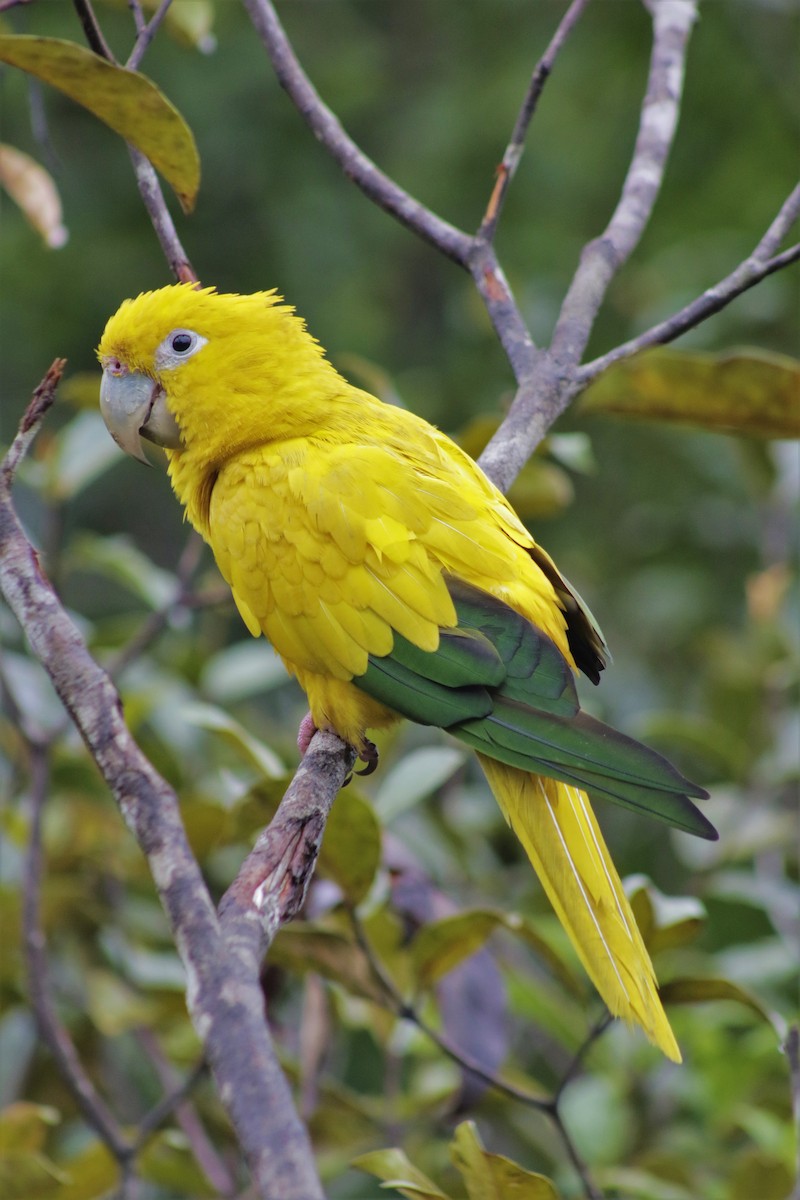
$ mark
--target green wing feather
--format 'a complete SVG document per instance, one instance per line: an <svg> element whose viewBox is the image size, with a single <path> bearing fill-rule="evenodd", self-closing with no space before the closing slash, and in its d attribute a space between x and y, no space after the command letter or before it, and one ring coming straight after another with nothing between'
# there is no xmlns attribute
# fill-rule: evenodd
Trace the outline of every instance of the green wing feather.
<svg viewBox="0 0 800 1200"><path fill-rule="evenodd" d="M500 762L586 789L590 794L654 816L702 838L716 838L716 831L689 798L704 799L708 793L685 778L661 755L580 711L571 668L553 642L517 612L492 595L452 577L446 581L459 619L456 628L442 631L437 651L422 651L397 634L392 653L386 657L370 656L367 672L353 681L364 691L415 722L440 726L484 754Z"/></svg>

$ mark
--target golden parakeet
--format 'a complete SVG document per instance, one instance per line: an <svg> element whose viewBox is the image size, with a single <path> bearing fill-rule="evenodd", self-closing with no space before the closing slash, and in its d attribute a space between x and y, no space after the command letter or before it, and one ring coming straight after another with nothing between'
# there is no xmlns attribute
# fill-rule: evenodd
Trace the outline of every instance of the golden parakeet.
<svg viewBox="0 0 800 1200"><path fill-rule="evenodd" d="M368 760L375 754L366 732L406 718L443 728L475 749L500 807L523 845L587 971L612 1012L638 1024L670 1058L681 1057L657 994L653 969L586 794L649 813L702 838L717 834L689 799L707 795L659 755L580 711L573 676L576 666L596 683L605 664L603 639L586 608L495 487L457 444L422 419L351 386L331 365L294 311L274 292L238 296L182 283L126 300L105 328L98 352L104 370L100 404L108 427L122 449L143 459L142 436L165 447L172 486L192 524L210 545L246 626L254 636L265 634L307 693L313 726L333 730Z"/></svg>

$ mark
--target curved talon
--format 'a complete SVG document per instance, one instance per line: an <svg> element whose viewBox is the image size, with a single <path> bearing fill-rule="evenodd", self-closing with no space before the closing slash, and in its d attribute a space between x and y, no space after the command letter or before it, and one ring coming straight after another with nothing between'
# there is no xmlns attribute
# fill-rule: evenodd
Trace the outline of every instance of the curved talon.
<svg viewBox="0 0 800 1200"><path fill-rule="evenodd" d="M364 768L354 773L364 777L371 775L377 768L379 764L379 754L376 744L366 739L359 755L359 759L366 764Z"/></svg>

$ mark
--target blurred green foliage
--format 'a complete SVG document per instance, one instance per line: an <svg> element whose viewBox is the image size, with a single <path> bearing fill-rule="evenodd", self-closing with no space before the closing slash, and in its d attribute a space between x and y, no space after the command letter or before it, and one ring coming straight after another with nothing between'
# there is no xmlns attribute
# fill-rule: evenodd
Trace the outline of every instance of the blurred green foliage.
<svg viewBox="0 0 800 1200"><path fill-rule="evenodd" d="M727 979L729 998L700 1002L701 986L684 983L684 1003L670 1010L687 1063L676 1069L621 1026L606 1032L565 1094L565 1119L608 1194L660 1200L781 1200L790 1191L793 1155L788 1079L779 1044L796 1002L797 957L790 939L798 898L793 836L798 768L798 587L792 553L799 482L797 447L571 412L520 484L517 499L542 541L600 618L616 659L598 691L583 689L587 707L669 753L713 792L707 811L722 833L718 845L700 844L605 809L600 814L620 870L649 876L660 891L634 884L662 981ZM101 662L127 657L118 677L133 734L180 794L189 835L214 893L221 894L281 794L295 762L294 738L304 701L265 645L249 641L204 554L191 577L196 602L172 605L165 629L133 657L125 652L150 615L170 604L186 531L164 477L123 460L86 404L85 381L104 321L123 297L169 280L119 139L68 100L8 68L0 72L1 138L48 165L60 187L70 242L52 252L0 196L0 437L5 441L51 359L66 354L73 378L20 476L18 507L51 575ZM419 1033L381 1008L341 897L357 906L363 933L398 986L433 1021L455 1029L459 1011L437 987L436 953L465 968L476 949L493 984L476 999L472 1054L502 1032L497 1068L530 1091L555 1088L598 1013L531 874L482 781L460 752L429 732L408 728L385 742L380 774L339 797L306 919L282 932L265 980L270 1012L333 1198L374 1197L376 1183L347 1166L355 1156L394 1144L447 1194L464 1194L449 1151L461 1103L478 1119L485 1147L553 1177L566 1198L580 1191L547 1119L493 1091L469 1093L458 1069ZM161 31L142 64L194 129L204 174L194 216L176 220L202 281L242 292L277 285L344 369L469 441L500 416L513 381L468 279L374 208L338 173L284 97L239 4L213 4L216 51L208 56ZM280 9L301 59L328 104L377 163L445 217L472 229L478 222L531 69L563 11L561 3L298 0ZM599 354L682 306L750 253L795 181L800 116L794 83L797 13L789 3L705 3L691 45L679 135L650 230L612 290L589 349ZM190 1070L199 1049L185 1017L182 972L140 855L77 738L67 732L55 742L45 818L43 917L58 1008L87 1066L123 1122L135 1124L163 1093L152 1039L178 1071ZM546 340L583 243L607 222L630 154L649 53L649 17L641 5L600 0L589 8L548 81L501 227L498 249L536 339ZM0 1102L0 1181L9 1200L106 1196L116 1170L77 1110L31 1022L19 938L20 895L30 826L30 784L18 713L51 732L61 724L60 708L7 611L0 607L5 703L0 714L0 790L4 795L0 906L5 952L0 973ZM774 274L680 343L717 352L743 345L786 354L796 351L797 271ZM144 1200L213 1194L174 1119L150 1143L140 1165ZM82 40L72 6L36 3L4 15L4 30ZM207 1079L191 1095L213 1143L228 1154L231 1133ZM105 34L121 55L132 39L126 6L97 4ZM397 892L417 871L422 881L413 903ZM377 866L380 830L393 871ZM663 897L687 898L676 912Z"/></svg>

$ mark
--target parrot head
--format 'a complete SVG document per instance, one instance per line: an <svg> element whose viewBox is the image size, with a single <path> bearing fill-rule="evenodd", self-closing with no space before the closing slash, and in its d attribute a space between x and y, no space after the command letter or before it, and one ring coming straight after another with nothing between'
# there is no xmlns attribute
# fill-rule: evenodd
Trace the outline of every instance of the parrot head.
<svg viewBox="0 0 800 1200"><path fill-rule="evenodd" d="M169 454L195 450L218 460L242 445L293 433L308 400L310 383L321 399L336 392L338 375L300 319L275 291L247 295L225 294L189 283L169 286L125 301L106 324L97 352L103 371L100 395L101 414L112 437L125 452L147 464L142 438L165 448Z"/></svg>

